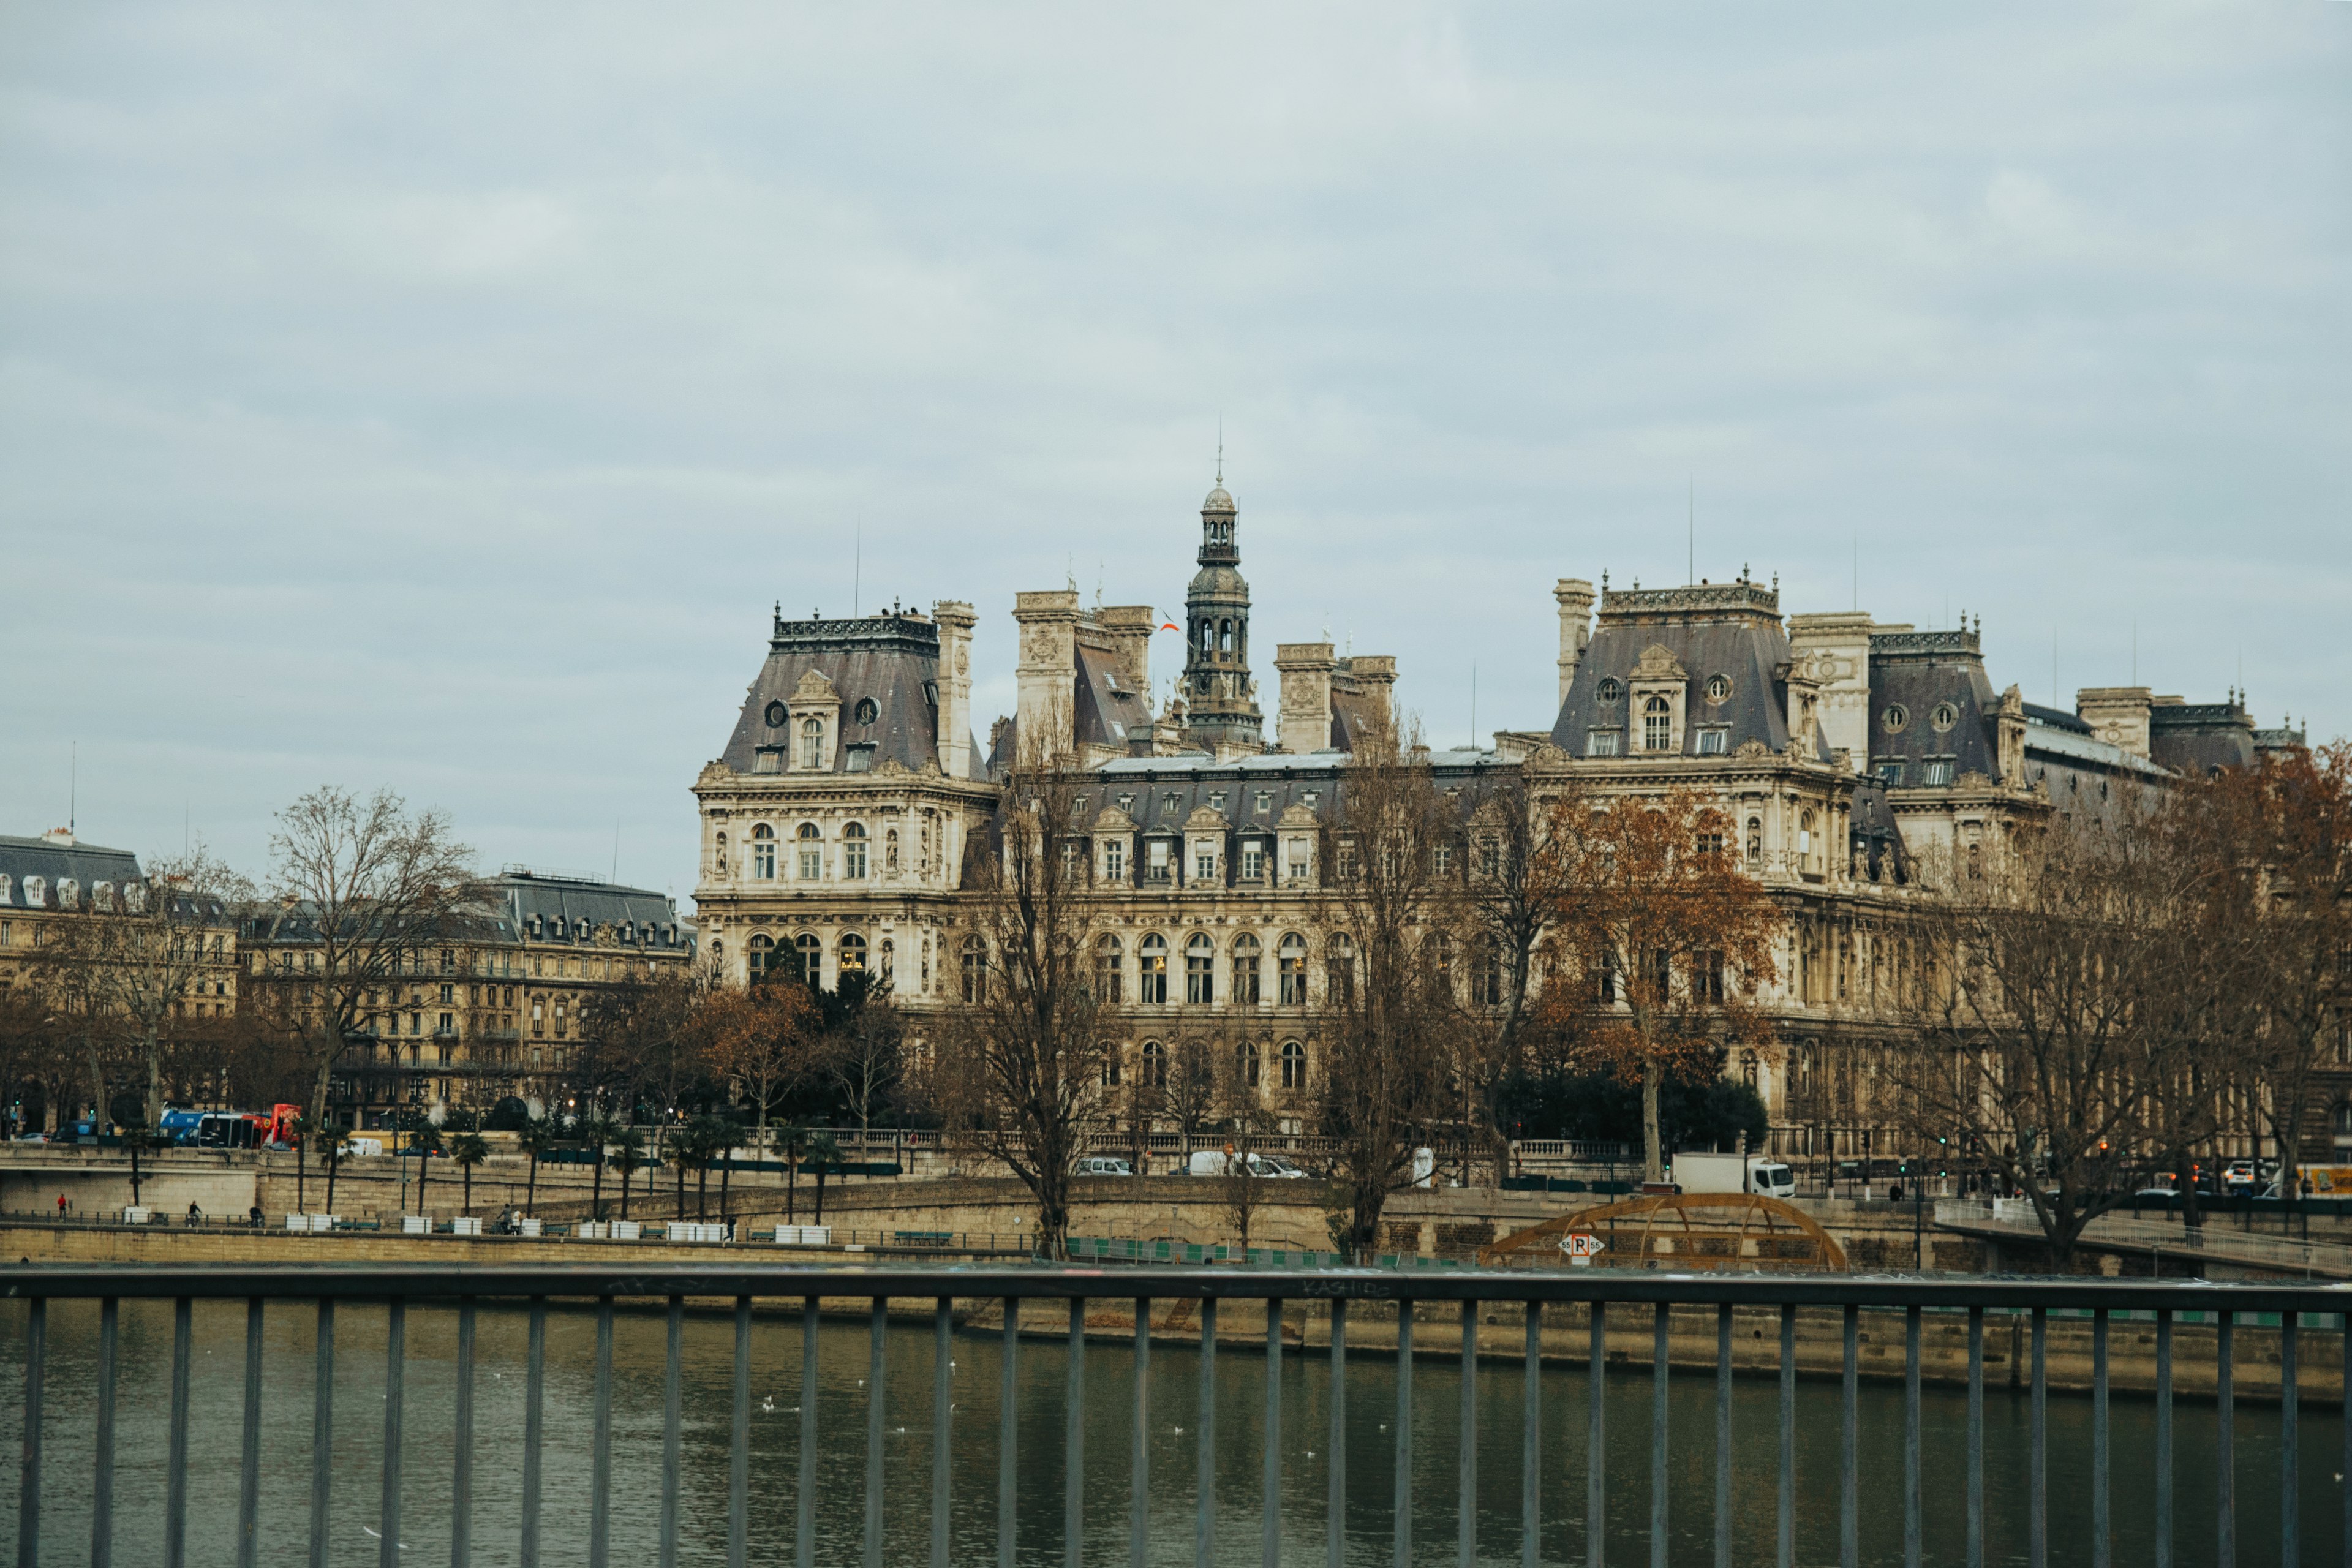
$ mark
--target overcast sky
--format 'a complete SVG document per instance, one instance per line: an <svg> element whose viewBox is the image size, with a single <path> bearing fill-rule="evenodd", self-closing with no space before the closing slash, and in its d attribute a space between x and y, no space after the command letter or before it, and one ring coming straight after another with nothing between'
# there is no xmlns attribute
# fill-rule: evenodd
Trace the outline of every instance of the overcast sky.
<svg viewBox="0 0 2352 1568"><path fill-rule="evenodd" d="M1401 700L1445 743L1495 730L1551 721L1557 576L1683 581L1695 489L1696 575L1780 574L1786 611L1853 605L1895 621L1981 615L1993 682L2064 693L2140 682L2213 701L2242 674L2260 721L2352 729L2346 434L2352 429L2352 5L1128 7L53 5L0 5L0 833L62 824L77 742L81 834L153 855L194 831L259 874L273 808L325 781L446 807L484 860L610 871L684 895L694 875L692 777L727 736L780 597L793 613L964 597L979 607L977 728L1012 703L1012 594L1075 581L1111 603L1181 603L1222 421L1269 721L1275 642L1321 637L1401 659Z"/></svg>

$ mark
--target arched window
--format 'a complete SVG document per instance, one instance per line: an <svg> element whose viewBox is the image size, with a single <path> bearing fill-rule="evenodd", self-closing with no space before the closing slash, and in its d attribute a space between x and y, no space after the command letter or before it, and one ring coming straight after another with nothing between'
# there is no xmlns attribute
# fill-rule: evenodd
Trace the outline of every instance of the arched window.
<svg viewBox="0 0 2352 1568"><path fill-rule="evenodd" d="M1453 987L1454 947L1452 936L1439 931L1426 938L1423 946L1423 955L1427 967L1427 978L1433 990L1443 995L1451 995Z"/></svg>
<svg viewBox="0 0 2352 1568"><path fill-rule="evenodd" d="M1158 1041L1145 1041L1140 1048L1142 1083L1151 1089L1164 1089L1166 1085L1166 1054Z"/></svg>
<svg viewBox="0 0 2352 1568"><path fill-rule="evenodd" d="M772 957L772 942L764 932L751 936L748 944L749 976L756 984L764 974Z"/></svg>
<svg viewBox="0 0 2352 1568"><path fill-rule="evenodd" d="M961 999L967 1003L978 1003L985 1000L988 984L988 961L986 948L982 937L974 935L966 938L961 945Z"/></svg>
<svg viewBox="0 0 2352 1568"><path fill-rule="evenodd" d="M800 879L814 880L821 877L823 861L820 829L814 823L803 823L797 830L797 874Z"/></svg>
<svg viewBox="0 0 2352 1568"><path fill-rule="evenodd" d="M1118 1088L1122 1082L1122 1054L1118 1045L1107 1043L1103 1047L1099 1075L1100 1085L1105 1088Z"/></svg>
<svg viewBox="0 0 2352 1568"><path fill-rule="evenodd" d="M1234 622L1228 618L1220 622L1219 645L1219 653L1230 656L1234 648Z"/></svg>
<svg viewBox="0 0 2352 1568"><path fill-rule="evenodd" d="M867 855L868 846L866 829L860 824L852 822L843 827L843 877L849 879L864 879L867 873Z"/></svg>
<svg viewBox="0 0 2352 1568"><path fill-rule="evenodd" d="M801 767L805 770L821 770L824 766L824 724L822 719L813 716L803 720L800 726L801 746Z"/></svg>
<svg viewBox="0 0 2352 1568"><path fill-rule="evenodd" d="M1307 1086L1307 1065L1306 1053L1301 1043L1294 1040L1285 1042L1280 1048L1281 1085L1285 1089L1301 1089Z"/></svg>
<svg viewBox="0 0 2352 1568"><path fill-rule="evenodd" d="M1255 1042L1244 1042L1237 1047L1236 1058L1237 1081L1244 1088L1254 1090L1260 1087L1262 1077L1262 1058L1259 1047Z"/></svg>
<svg viewBox="0 0 2352 1568"><path fill-rule="evenodd" d="M1352 999L1354 993L1355 965L1355 943L1347 932L1335 932L1329 940L1327 950L1327 1001L1334 1003Z"/></svg>
<svg viewBox="0 0 2352 1568"><path fill-rule="evenodd" d="M1186 992L1188 1005L1208 1005L1213 1003L1213 941L1205 933L1196 932L1188 941L1186 947Z"/></svg>
<svg viewBox="0 0 2352 1568"><path fill-rule="evenodd" d="M1671 707L1665 697L1654 695L1643 701L1643 742L1645 750L1658 752L1669 749L1671 742Z"/></svg>
<svg viewBox="0 0 2352 1568"><path fill-rule="evenodd" d="M814 932L803 932L794 941L795 962L800 977L813 988L821 983L821 941Z"/></svg>
<svg viewBox="0 0 2352 1568"><path fill-rule="evenodd" d="M1232 978L1229 997L1235 1005L1255 1005L1261 1002L1261 944L1255 935L1244 932L1236 938L1232 946Z"/></svg>
<svg viewBox="0 0 2352 1568"><path fill-rule="evenodd" d="M1199 644L1201 651L1204 656L1211 654L1214 651L1214 626L1213 622L1204 618L1200 625L1199 633Z"/></svg>
<svg viewBox="0 0 2352 1568"><path fill-rule="evenodd" d="M760 823L752 830L753 876L764 879L773 879L776 872L776 849L774 829L768 825Z"/></svg>
<svg viewBox="0 0 2352 1568"><path fill-rule="evenodd" d="M2352 1162L2352 1103L2339 1103L2331 1111L2332 1142L2339 1163Z"/></svg>
<svg viewBox="0 0 2352 1568"><path fill-rule="evenodd" d="M887 830L885 835L884 870L886 876L895 877L899 871L899 832L894 827Z"/></svg>
<svg viewBox="0 0 2352 1568"><path fill-rule="evenodd" d="M1303 1006L1307 1001L1307 949L1305 938L1300 933L1291 932L1282 938L1277 949L1278 998L1280 1005L1287 1006Z"/></svg>
<svg viewBox="0 0 2352 1568"><path fill-rule="evenodd" d="M1155 932L1143 938L1139 947L1139 1002L1147 1005L1161 1005L1167 1002L1168 944L1165 938Z"/></svg>
<svg viewBox="0 0 2352 1568"><path fill-rule="evenodd" d="M860 935L853 932L844 934L840 939L837 955L837 967L842 974L866 972L867 950L866 939Z"/></svg>
<svg viewBox="0 0 2352 1568"><path fill-rule="evenodd" d="M1801 861L1805 868L1810 868L1814 865L1815 815L1809 809L1800 815L1798 848Z"/></svg>
<svg viewBox="0 0 2352 1568"><path fill-rule="evenodd" d="M1118 1005L1122 1000L1123 978L1123 945L1116 934L1105 933L1097 941L1095 956L1096 974L1096 1000L1102 1005Z"/></svg>

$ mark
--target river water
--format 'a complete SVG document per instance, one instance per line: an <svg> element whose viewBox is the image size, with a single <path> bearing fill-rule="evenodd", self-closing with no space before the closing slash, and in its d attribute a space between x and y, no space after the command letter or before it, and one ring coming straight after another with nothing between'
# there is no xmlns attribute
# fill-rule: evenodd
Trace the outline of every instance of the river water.
<svg viewBox="0 0 2352 1568"><path fill-rule="evenodd" d="M160 1563L172 1342L171 1304L125 1301L121 1310L115 1562ZM191 1408L190 1562L232 1563L242 1424L243 1303L195 1305ZM42 1565L87 1563L98 1306L60 1301L49 1312ZM265 1563L299 1561L308 1535L315 1313L306 1302L269 1310L261 1494ZM473 1562L489 1567L517 1563L527 1318L521 1309L478 1314ZM408 1315L403 1457L405 1563L447 1562L455 1310L415 1309ZM613 1563L652 1563L657 1522L665 1323L659 1313L622 1313L615 1323ZM333 1563L375 1563L385 1312L349 1306L338 1311ZM543 1562L585 1563L594 1329L593 1310L552 1310L548 1328ZM798 1462L801 1345L797 1318L756 1318L752 1336L751 1560L790 1562ZM727 1318L691 1317L685 1334L683 1563L723 1563L733 1338ZM863 1324L830 1321L821 1332L817 1561L857 1563L863 1522L867 1332ZM928 1561L932 1335L912 1321L887 1331L887 1563ZM952 1541L959 1565L994 1562L1001 1341L992 1333L955 1340ZM1062 1563L1065 1349L1031 1339L1019 1352L1020 1552L1024 1563ZM1127 1562L1132 1363L1123 1347L1089 1343L1084 1469L1088 1563ZM1155 1563L1191 1563L1195 1500L1198 1353L1155 1342L1150 1397ZM1349 1362L1349 1563L1391 1563L1394 1363L1359 1353ZM1244 1351L1219 1356L1218 1562L1259 1561L1265 1363ZM1325 1547L1329 1377L1319 1355L1284 1358L1285 1562L1321 1564ZM1416 1563L1454 1562L1460 1387L1455 1363L1416 1361ZM1544 1373L1543 1561L1584 1563L1587 1384L1580 1369ZM1522 1369L1481 1366L1480 1562L1518 1563ZM1677 1373L1671 1385L1673 1563L1712 1562L1713 1377ZM1612 1563L1647 1562L1650 1381L1641 1369L1610 1378L1607 1552ZM1741 1380L1734 1397L1735 1561L1774 1561L1778 1394L1774 1382ZM1837 1561L1839 1387L1806 1381L1798 1390L1797 1560L1809 1564ZM1860 1394L1863 1562L1901 1562L1903 1404L1900 1387L1864 1384ZM1986 1394L1987 1561L2024 1563L2029 1432L2027 1397L2001 1387ZM1962 1563L1965 1394L1932 1388L1923 1396L1927 1560ZM2090 1404L2055 1394L2049 1406L2053 1563L2089 1562ZM2112 1407L2116 1563L2152 1562L2154 1419L2149 1403L2118 1397ZM2176 1537L2182 1564L2215 1562L2214 1407L2184 1402L2176 1410ZM2276 1411L2245 1408L2235 1435L2241 1563L2277 1562ZM2335 1412L2305 1412L2301 1466L2305 1562L2341 1560L2342 1428ZM0 1302L0 1453L20 1451L26 1309ZM12 1479L0 1500L0 1541L16 1541L17 1494Z"/></svg>

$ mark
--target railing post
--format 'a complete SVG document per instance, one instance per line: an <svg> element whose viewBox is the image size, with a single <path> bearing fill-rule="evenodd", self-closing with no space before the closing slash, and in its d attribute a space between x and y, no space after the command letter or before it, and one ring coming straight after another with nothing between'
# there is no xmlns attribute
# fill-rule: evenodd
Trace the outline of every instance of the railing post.
<svg viewBox="0 0 2352 1568"><path fill-rule="evenodd" d="M262 1387L261 1364L263 1346L264 1302L257 1295L247 1300L247 1346L240 1457L238 1531L236 1547L238 1568L255 1568L257 1561L260 1426Z"/></svg>
<svg viewBox="0 0 2352 1568"><path fill-rule="evenodd" d="M1327 1568L1344 1568L1346 1538L1347 1430L1347 1300L1337 1297L1330 1302L1328 1480L1327 1512Z"/></svg>
<svg viewBox="0 0 2352 1568"><path fill-rule="evenodd" d="M1605 1558L1605 1417L1606 1304L1596 1298L1589 1303L1587 1499L1586 1528L1588 1568L1603 1568Z"/></svg>
<svg viewBox="0 0 2352 1568"><path fill-rule="evenodd" d="M1777 1561L1780 1568L1793 1568L1794 1513L1795 1333L1796 1307L1785 1302L1780 1307L1779 1445L1779 1491L1777 1515Z"/></svg>
<svg viewBox="0 0 2352 1568"><path fill-rule="evenodd" d="M729 1531L728 1568L747 1568L750 1427L751 1296L738 1296L734 1305L734 1352L730 1461Z"/></svg>
<svg viewBox="0 0 2352 1568"><path fill-rule="evenodd" d="M42 1427L46 1354L47 1298L34 1295L28 1302L23 1421L17 1562L25 1568L37 1568L39 1553L39 1531L42 1483Z"/></svg>
<svg viewBox="0 0 2352 1568"><path fill-rule="evenodd" d="M2155 1479L2156 1487L2155 1568L2173 1568L2173 1433L2172 1379L2173 1314L2170 1309L2158 1308L2157 1315L2156 1351L2156 1435ZM2347 1433L2352 1433L2352 1422L2347 1422ZM2352 1436L2347 1436L2347 1445L2352 1445Z"/></svg>
<svg viewBox="0 0 2352 1568"><path fill-rule="evenodd" d="M1139 1296L1134 1302L1134 1361L1130 1418L1130 1465L1129 1555L1130 1568L1146 1568L1149 1542L1150 1489L1149 1443L1149 1405L1150 1350L1150 1299Z"/></svg>
<svg viewBox="0 0 2352 1568"><path fill-rule="evenodd" d="M952 1395L953 1347L952 1337L952 1298L943 1295L935 1300L934 1327L933 1431L930 1568L948 1568L950 1531L950 1483L953 1404Z"/></svg>
<svg viewBox="0 0 2352 1568"><path fill-rule="evenodd" d="M816 1473L816 1415L819 1396L818 1364L821 1298L811 1294L803 1298L802 1330L802 1366L797 1492L795 1501L795 1568L814 1568L814 1500Z"/></svg>
<svg viewBox="0 0 2352 1568"><path fill-rule="evenodd" d="M530 1297L529 1307L524 1436L522 1460L520 1560L522 1568L538 1568L541 1507L546 1319L546 1298ZM324 1568L321 1557L317 1568Z"/></svg>
<svg viewBox="0 0 2352 1568"><path fill-rule="evenodd" d="M1476 1552L1477 1420L1476 1357L1480 1303L1465 1300L1461 1305L1461 1430L1458 1444L1457 1470L1458 1510L1457 1516L1457 1562L1460 1568L1473 1568Z"/></svg>
<svg viewBox="0 0 2352 1568"><path fill-rule="evenodd" d="M614 1299L606 1294L598 1299L592 1420L592 1455L588 1556L590 1568L607 1568L609 1558L609 1531L611 1484L612 1374ZM387 1559L382 1568L396 1568L396 1564Z"/></svg>
<svg viewBox="0 0 2352 1568"><path fill-rule="evenodd" d="M865 1480L864 1562L866 1568L882 1568L884 1523L884 1437L887 1411L885 1397L886 1345L887 1298L876 1295L870 1301L869 1368L867 1378L866 1445Z"/></svg>
<svg viewBox="0 0 2352 1568"><path fill-rule="evenodd" d="M383 1462L381 1475L380 1529L378 1553L379 1568L398 1568L401 1527L403 1420L404 1387L404 1300L394 1296L388 1304ZM603 1568L602 1559L595 1559L593 1568Z"/></svg>
<svg viewBox="0 0 2352 1568"><path fill-rule="evenodd" d="M1733 1351L1733 1306L1727 1300L1717 1306L1717 1353L1715 1511L1715 1568L1731 1568L1731 1426Z"/></svg>
<svg viewBox="0 0 2352 1568"><path fill-rule="evenodd" d="M1541 1435L1541 1392L1540 1373L1542 1302L1531 1300L1525 1304L1525 1379L1523 1399L1522 1467L1522 1568L1537 1568L1540 1557Z"/></svg>
<svg viewBox="0 0 2352 1568"><path fill-rule="evenodd" d="M1412 1343L1414 1302L1409 1298L1399 1300L1396 1433L1394 1450L1393 1526L1393 1561L1396 1568L1412 1568L1413 1450L1412 1431Z"/></svg>
<svg viewBox="0 0 2352 1568"><path fill-rule="evenodd" d="M1842 1392L1840 1523L1840 1560L1842 1568L1858 1568L1858 1358L1857 1354L1858 1309L1850 1303L1843 1309L1843 1342Z"/></svg>
<svg viewBox="0 0 2352 1568"><path fill-rule="evenodd" d="M110 1568L112 1538L112 1499L114 1470L114 1415L119 1336L119 1299L110 1296L101 1300L97 1397L97 1415L93 1460L92 1531L91 1568Z"/></svg>
<svg viewBox="0 0 2352 1568"><path fill-rule="evenodd" d="M1066 1568L1083 1568L1083 1542L1085 1352L1085 1298L1074 1295L1068 1301L1068 1346L1065 1449L1064 1552Z"/></svg>
<svg viewBox="0 0 2352 1568"><path fill-rule="evenodd" d="M1281 1298L1269 1298L1265 1304L1265 1423L1264 1450L1264 1496L1262 1505L1262 1556L1265 1568L1281 1568L1281 1379L1283 1349Z"/></svg>
<svg viewBox="0 0 2352 1568"><path fill-rule="evenodd" d="M1654 1304L1652 1379L1651 1486L1650 1548L1652 1568L1667 1568L1668 1546L1669 1488L1668 1484L1670 1341L1671 1306L1664 1301Z"/></svg>
<svg viewBox="0 0 2352 1568"><path fill-rule="evenodd" d="M2216 1385L2217 1415L2216 1437L2217 1490L2217 1568L2236 1568L2234 1433L2234 1343L2235 1312L2225 1310L2218 1313Z"/></svg>
<svg viewBox="0 0 2352 1568"><path fill-rule="evenodd" d="M2291 1311L2281 1314L2280 1341L2281 1370L2280 1563L2299 1563L2299 1406L2298 1365L2300 1313Z"/></svg>
<svg viewBox="0 0 2352 1568"><path fill-rule="evenodd" d="M1200 1331L1199 1393L1196 1405L1197 1446L1195 1543L1195 1568L1210 1568L1213 1562L1215 1376L1217 1300L1213 1297L1202 1298L1199 1310Z"/></svg>
<svg viewBox="0 0 2352 1568"><path fill-rule="evenodd" d="M657 1550L657 1568L676 1568L680 1491L683 1297L673 1294L668 1300L666 1341L661 1479Z"/></svg>
<svg viewBox="0 0 2352 1568"><path fill-rule="evenodd" d="M2109 1315L2103 1308L2095 1311L2093 1329L2094 1386L2093 1394L2093 1457L2092 1509L2093 1568L2111 1568L2109 1380Z"/></svg>

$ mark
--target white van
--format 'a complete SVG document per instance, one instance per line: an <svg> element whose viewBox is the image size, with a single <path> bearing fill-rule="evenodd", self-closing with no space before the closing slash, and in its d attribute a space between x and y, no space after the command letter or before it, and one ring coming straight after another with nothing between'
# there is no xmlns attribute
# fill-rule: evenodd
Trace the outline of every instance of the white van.
<svg viewBox="0 0 2352 1568"><path fill-rule="evenodd" d="M1074 1174L1080 1176L1132 1176L1134 1173L1129 1161L1125 1157L1090 1156L1078 1160Z"/></svg>

